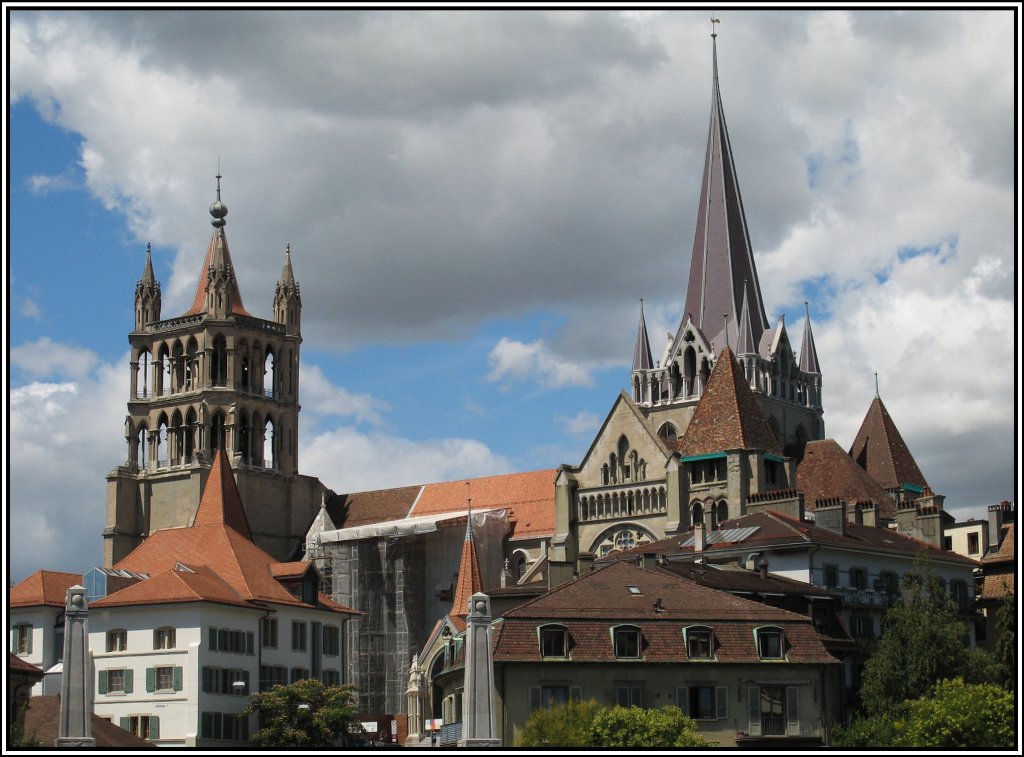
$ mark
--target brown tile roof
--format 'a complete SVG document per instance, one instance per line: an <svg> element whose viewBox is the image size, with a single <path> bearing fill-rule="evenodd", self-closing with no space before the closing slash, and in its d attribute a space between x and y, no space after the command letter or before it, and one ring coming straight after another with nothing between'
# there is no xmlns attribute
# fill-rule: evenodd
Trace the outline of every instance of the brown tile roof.
<svg viewBox="0 0 1024 757"><path fill-rule="evenodd" d="M849 503L862 502L874 502L882 518L891 518L895 516L895 502L885 489L862 468L833 439L824 439L806 443L804 456L797 468L797 489L804 494L807 510L813 510L817 499L841 498Z"/></svg>
<svg viewBox="0 0 1024 757"><path fill-rule="evenodd" d="M92 607L107 607L205 601L238 606L252 606L238 592L208 566L197 565L173 568L94 601Z"/></svg>
<svg viewBox="0 0 1024 757"><path fill-rule="evenodd" d="M215 229L212 235L204 262L200 270L197 286L192 305L184 315L194 315L207 311L207 304L208 272L212 266L222 264L233 268L226 236L223 229ZM232 313L252 316L244 307L236 278L233 275L232 304Z"/></svg>
<svg viewBox="0 0 1024 757"><path fill-rule="evenodd" d="M1007 525L998 549L995 553L987 555L983 558L983 562L1015 561L1015 523L1012 522Z"/></svg>
<svg viewBox="0 0 1024 757"><path fill-rule="evenodd" d="M33 676L41 679L45 674L43 670L21 658L9 651L8 666L9 671L13 671L31 676Z"/></svg>
<svg viewBox="0 0 1024 757"><path fill-rule="evenodd" d="M684 456L711 454L733 449L759 449L781 456L782 451L730 349L726 346L719 355L705 389L678 448Z"/></svg>
<svg viewBox="0 0 1024 757"><path fill-rule="evenodd" d="M82 574L76 574L43 570L39 570L11 588L9 595L9 607L21 607L42 605L64 607L66 603L66 594L68 589L73 586L82 584L83 578Z"/></svg>
<svg viewBox="0 0 1024 757"><path fill-rule="evenodd" d="M451 615L464 618L468 615L468 604L471 597L482 590L482 584L478 559L475 545L470 528L467 526L467 535L464 542L458 572L458 578L454 593Z"/></svg>
<svg viewBox="0 0 1024 757"><path fill-rule="evenodd" d="M276 563L271 565L271 573L276 579L299 578L305 575L305 573L314 567L311 562L301 561L291 561L293 562Z"/></svg>
<svg viewBox="0 0 1024 757"><path fill-rule="evenodd" d="M251 540L252 536L237 485L225 451L221 449L216 452L212 464L193 522L195 526L224 524L230 527L247 539Z"/></svg>
<svg viewBox="0 0 1024 757"><path fill-rule="evenodd" d="M763 578L757 570L731 569L719 565L699 564L688 562L667 562L662 568L683 578L720 591L782 594L803 596L810 595L840 598L841 594L827 589L811 586L807 583L771 574Z"/></svg>
<svg viewBox="0 0 1024 757"><path fill-rule="evenodd" d="M510 510L510 518L514 523L513 537L553 535L555 523L555 479L558 471L554 468L536 471L471 479L468 487L474 508L479 510L506 508ZM466 510L467 489L466 480L427 484L409 516L419 516L457 512Z"/></svg>
<svg viewBox="0 0 1024 757"><path fill-rule="evenodd" d="M51 749L59 735L60 721L60 696L32 696L28 701L28 707L25 714L24 729L25 734L31 737L44 748ZM142 739L93 713L91 720L91 730L97 748L116 748L130 750L145 748L158 748L155 744Z"/></svg>
<svg viewBox="0 0 1024 757"><path fill-rule="evenodd" d="M713 630L716 643L715 657L720 662L759 662L754 641L754 629L766 625L779 626L785 632L787 660L796 663L836 663L806 616L734 596L684 580L662 569L648 571L624 561L597 569L507 613L496 628L495 661L541 661L536 628L543 623L559 623L569 630L571 659L577 662L615 662L610 628L621 623L639 626L643 641L642 658L648 662L687 662L681 629L691 625L709 625ZM640 594L632 594L627 587L636 586ZM653 609L660 598L663 611Z"/></svg>
<svg viewBox="0 0 1024 757"><path fill-rule="evenodd" d="M984 575L982 580L981 599L1000 599L1015 592L1016 567L1015 554L1015 523L1010 523L1007 527L1001 543L997 552L985 556L982 560Z"/></svg>
<svg viewBox="0 0 1024 757"><path fill-rule="evenodd" d="M327 499L326 508L329 517L338 529L406 518L423 486L417 485L407 487L354 493L334 494Z"/></svg>
<svg viewBox="0 0 1024 757"><path fill-rule="evenodd" d="M850 456L874 479L884 488L893 489L907 483L924 488L929 486L881 399L876 397L872 402L850 450Z"/></svg>

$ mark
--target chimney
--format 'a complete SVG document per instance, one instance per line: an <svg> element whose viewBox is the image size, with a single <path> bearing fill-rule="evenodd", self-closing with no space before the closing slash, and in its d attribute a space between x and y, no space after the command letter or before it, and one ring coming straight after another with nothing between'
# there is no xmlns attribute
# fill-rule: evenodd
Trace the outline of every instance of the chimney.
<svg viewBox="0 0 1024 757"><path fill-rule="evenodd" d="M1014 515L1013 508L1010 502L1004 500L998 505L992 505L988 507L988 549L993 552L999 549L1004 524L1014 521Z"/></svg>
<svg viewBox="0 0 1024 757"><path fill-rule="evenodd" d="M704 525L702 523L698 522L694 524L694 546L695 562L703 562L703 556L702 554L706 546Z"/></svg>
<svg viewBox="0 0 1024 757"><path fill-rule="evenodd" d="M861 516L860 521L865 526L874 527L878 527L878 510L875 503L871 499L858 504L858 508Z"/></svg>
<svg viewBox="0 0 1024 757"><path fill-rule="evenodd" d="M656 566L656 553L652 552L644 552L641 557L641 567L646 570L654 570Z"/></svg>
<svg viewBox="0 0 1024 757"><path fill-rule="evenodd" d="M591 552L585 551L584 552L580 552L577 558L577 575L582 576L594 570L595 555Z"/></svg>
<svg viewBox="0 0 1024 757"><path fill-rule="evenodd" d="M768 576L768 572L769 562L766 557L762 556L757 564L759 571L761 579L766 579Z"/></svg>
<svg viewBox="0 0 1024 757"><path fill-rule="evenodd" d="M847 504L846 512L846 517L847 523L858 525L862 525L863 521L862 510L862 505L858 502L855 501Z"/></svg>
<svg viewBox="0 0 1024 757"><path fill-rule="evenodd" d="M845 501L838 498L816 499L815 508L815 525L819 527L841 535L845 534Z"/></svg>

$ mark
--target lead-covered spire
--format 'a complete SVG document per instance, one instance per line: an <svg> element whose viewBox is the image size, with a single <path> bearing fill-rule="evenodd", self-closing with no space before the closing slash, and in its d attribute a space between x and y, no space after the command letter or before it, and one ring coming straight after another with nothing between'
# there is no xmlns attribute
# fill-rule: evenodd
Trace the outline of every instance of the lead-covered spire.
<svg viewBox="0 0 1024 757"><path fill-rule="evenodd" d="M643 300L641 300L640 317L634 353L633 366L633 371L642 370L650 370L653 366L652 358L647 329L645 321L643 306Z"/></svg>
<svg viewBox="0 0 1024 757"><path fill-rule="evenodd" d="M749 325L754 345L759 344L762 334L768 326L753 257L720 94L717 60L717 35L713 34L713 81L710 123L684 312L692 314L694 322L716 345L738 344L737 332L745 281L750 283L750 314Z"/></svg>
<svg viewBox="0 0 1024 757"><path fill-rule="evenodd" d="M799 367L801 371L811 374L820 374L821 372L816 351L811 325L811 321L809 311L809 305L805 301L805 308L806 316L799 359Z"/></svg>

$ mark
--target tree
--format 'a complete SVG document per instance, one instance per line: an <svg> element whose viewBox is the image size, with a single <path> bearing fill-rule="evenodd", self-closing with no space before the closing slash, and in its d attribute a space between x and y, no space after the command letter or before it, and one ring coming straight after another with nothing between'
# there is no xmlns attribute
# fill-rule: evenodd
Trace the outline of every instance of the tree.
<svg viewBox="0 0 1024 757"><path fill-rule="evenodd" d="M253 736L253 741L261 746L274 747L332 747L352 733L363 732L355 718L355 699L352 686L327 686L318 680L310 679L295 682L289 685L276 685L271 690L254 694L254 700L244 712L245 716L258 713L260 726Z"/></svg>
<svg viewBox="0 0 1024 757"><path fill-rule="evenodd" d="M1016 621L1016 605L1015 594L1008 593L998 611L996 618L996 635L995 656L1001 666L1000 675L1000 683L1004 689L1011 691L1015 690L1017 678L1015 625Z"/></svg>
<svg viewBox="0 0 1024 757"><path fill-rule="evenodd" d="M905 726L901 728L894 742L897 746L960 748L1015 748L1015 704L1013 694L993 684L967 684L961 679L939 682L934 688L931 695L908 703L908 718Z"/></svg>
<svg viewBox="0 0 1024 757"><path fill-rule="evenodd" d="M919 561L904 580L904 595L886 614L883 620L883 634L870 658L866 662L862 676L861 701L868 715L884 715L904 701L924 696L940 680L961 677L972 683L991 682L997 671L992 656L980 650L970 649L968 627L959 618L956 604L947 595L941 583L924 562Z"/></svg>
<svg viewBox="0 0 1024 757"><path fill-rule="evenodd" d="M623 748L656 747L663 748L713 746L714 744L697 735L695 721L683 713L678 707L672 705L659 709L644 709L637 707L624 707L618 706L598 712L591 723L589 740L590 746Z"/></svg>
<svg viewBox="0 0 1024 757"><path fill-rule="evenodd" d="M563 704L534 710L524 726L516 745L522 747L583 747L589 745L588 739L591 723L601 708L595 700L582 701L571 700Z"/></svg>

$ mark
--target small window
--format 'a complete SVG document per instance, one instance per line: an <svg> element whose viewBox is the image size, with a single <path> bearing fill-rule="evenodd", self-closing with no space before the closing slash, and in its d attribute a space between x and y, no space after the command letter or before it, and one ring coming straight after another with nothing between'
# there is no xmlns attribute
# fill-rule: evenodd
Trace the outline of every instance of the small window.
<svg viewBox="0 0 1024 757"><path fill-rule="evenodd" d="M972 555L979 554L980 550L979 543L979 535L976 531L975 533L969 533L967 537L968 547L968 553Z"/></svg>
<svg viewBox="0 0 1024 757"><path fill-rule="evenodd" d="M643 707L643 685L621 685L616 687L616 705L624 707Z"/></svg>
<svg viewBox="0 0 1024 757"><path fill-rule="evenodd" d="M32 625L22 623L14 626L13 630L12 651L18 655L26 656L32 654Z"/></svg>
<svg viewBox="0 0 1024 757"><path fill-rule="evenodd" d="M97 690L99 694L129 694L133 692L132 679L132 669L109 669L97 671L98 683Z"/></svg>
<svg viewBox="0 0 1024 757"><path fill-rule="evenodd" d="M174 690L174 668L171 666L162 666L156 668L156 689L159 691L170 691Z"/></svg>
<svg viewBox="0 0 1024 757"><path fill-rule="evenodd" d="M710 628L687 628L684 632L688 659L694 660L704 660L713 658L712 645L712 633Z"/></svg>
<svg viewBox="0 0 1024 757"><path fill-rule="evenodd" d="M307 651L307 623L293 620L292 625L292 651Z"/></svg>
<svg viewBox="0 0 1024 757"><path fill-rule="evenodd" d="M340 672L338 671L327 669L322 670L322 681L327 686L340 686Z"/></svg>
<svg viewBox="0 0 1024 757"><path fill-rule="evenodd" d="M340 652L340 629L336 626L326 625L323 629L323 651L324 655L333 656L337 656Z"/></svg>
<svg viewBox="0 0 1024 757"><path fill-rule="evenodd" d="M122 717L120 721L120 726L126 730L141 738L154 740L159 738L159 717L147 715Z"/></svg>
<svg viewBox="0 0 1024 757"><path fill-rule="evenodd" d="M546 626L539 628L541 653L542 657L564 658L568 656L567 630L561 626Z"/></svg>
<svg viewBox="0 0 1024 757"><path fill-rule="evenodd" d="M628 626L613 628L614 653L616 657L620 659L636 659L640 658L641 641L639 628Z"/></svg>
<svg viewBox="0 0 1024 757"><path fill-rule="evenodd" d="M899 579L896 573L889 571L880 571L879 576L881 583L882 590L886 593L892 595L898 593L899 589Z"/></svg>
<svg viewBox="0 0 1024 757"><path fill-rule="evenodd" d="M107 693L124 693L125 687L124 669L107 670Z"/></svg>
<svg viewBox="0 0 1024 757"><path fill-rule="evenodd" d="M783 648L783 634L781 629L774 628L757 629L757 644L758 654L761 659L784 659Z"/></svg>
<svg viewBox="0 0 1024 757"><path fill-rule="evenodd" d="M849 585L851 589L864 590L867 584L867 573L865 569L860 567L851 567L849 571Z"/></svg>
<svg viewBox="0 0 1024 757"><path fill-rule="evenodd" d="M838 566L834 564L825 564L823 567L823 582L825 587L832 588L836 588L838 585Z"/></svg>
<svg viewBox="0 0 1024 757"><path fill-rule="evenodd" d="M154 649L161 650L175 649L176 633L174 628L170 627L165 627L154 630Z"/></svg>
<svg viewBox="0 0 1024 757"><path fill-rule="evenodd" d="M872 638L874 635L874 625L873 618L869 616L853 616L851 619L851 627L852 635L856 638Z"/></svg>
<svg viewBox="0 0 1024 757"><path fill-rule="evenodd" d="M117 652L126 651L127 647L127 632L123 629L116 629L107 632L106 641L106 652Z"/></svg>
<svg viewBox="0 0 1024 757"><path fill-rule="evenodd" d="M297 667L291 669L291 683L295 683L299 681L304 681L309 679L309 670L301 667Z"/></svg>
<svg viewBox="0 0 1024 757"><path fill-rule="evenodd" d="M278 644L278 622L276 618L269 617L261 618L261 645L265 648L277 648Z"/></svg>

